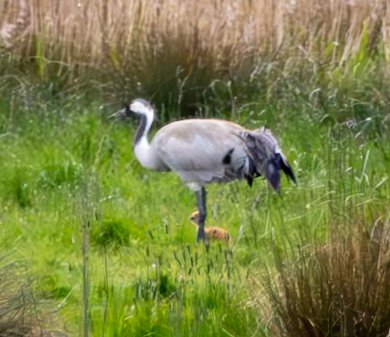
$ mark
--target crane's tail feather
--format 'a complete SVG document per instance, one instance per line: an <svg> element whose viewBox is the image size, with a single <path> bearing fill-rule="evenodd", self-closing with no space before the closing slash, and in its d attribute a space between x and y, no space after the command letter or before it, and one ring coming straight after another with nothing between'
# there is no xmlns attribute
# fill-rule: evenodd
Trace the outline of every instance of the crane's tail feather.
<svg viewBox="0 0 390 337"><path fill-rule="evenodd" d="M281 168L288 178L289 180L293 181L296 186L297 184L297 183L295 175L291 167L283 155L279 154L280 158L280 162Z"/></svg>
<svg viewBox="0 0 390 337"><path fill-rule="evenodd" d="M251 169L248 173L251 177L262 175L267 179L274 190L279 192L281 176L280 171L284 172L288 178L296 184L296 179L293 170L283 155L280 149L277 141L272 134L270 130L264 128L245 133L242 137L245 142L248 156L249 156L252 167L255 166L255 170Z"/></svg>
<svg viewBox="0 0 390 337"><path fill-rule="evenodd" d="M280 176L280 165L278 161L274 160L270 160L267 164L266 169L266 177L269 182L275 191L279 191L281 174Z"/></svg>
<svg viewBox="0 0 390 337"><path fill-rule="evenodd" d="M296 179L294 173L292 169L284 157L281 153L275 153L274 157L268 161L266 168L266 177L269 182L275 191L278 191L280 187L280 182L281 176L280 172L282 171L286 174L287 178L297 184Z"/></svg>

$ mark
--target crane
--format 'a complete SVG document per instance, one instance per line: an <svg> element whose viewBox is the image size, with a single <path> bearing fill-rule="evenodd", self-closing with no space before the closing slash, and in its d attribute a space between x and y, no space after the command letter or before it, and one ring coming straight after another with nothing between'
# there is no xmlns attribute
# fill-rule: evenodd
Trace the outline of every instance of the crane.
<svg viewBox="0 0 390 337"><path fill-rule="evenodd" d="M264 176L275 191L279 192L281 171L285 173L288 178L296 184L296 179L293 171L282 152L276 140L269 129L264 127L253 130L248 130L241 126L230 121L214 119L191 119L176 121L162 127L149 143L148 135L155 116L155 111L151 104L143 98L136 98L125 108L112 115L114 117L134 117L139 119L139 125L134 137L133 148L135 156L144 168L160 171L174 171L190 189L195 192L197 208L199 212L197 240L206 242L205 229L204 230L207 213L206 200L206 185L210 183L225 183L237 179L245 179L251 187L255 177Z"/></svg>

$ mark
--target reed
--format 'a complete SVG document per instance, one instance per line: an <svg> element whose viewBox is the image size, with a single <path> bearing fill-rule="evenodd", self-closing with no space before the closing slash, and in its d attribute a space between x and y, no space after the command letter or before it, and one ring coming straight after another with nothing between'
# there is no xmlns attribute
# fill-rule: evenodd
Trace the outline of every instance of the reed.
<svg viewBox="0 0 390 337"><path fill-rule="evenodd" d="M317 247L308 246L300 248L295 261L288 264L277 252L275 256L278 273L276 278L270 274L263 278L267 296L258 296L261 300L263 313L264 302L270 301L273 309L267 309L274 314L269 320L271 329L275 335L306 336L388 336L390 308L389 295L387 288L390 281L389 228L388 213L376 219L372 225L356 223L346 236L335 229L331 230L330 238L327 244Z"/></svg>
<svg viewBox="0 0 390 337"><path fill-rule="evenodd" d="M359 63L359 55L373 57L379 54L388 61L390 57L390 10L386 0L320 1L299 0L286 2L262 0L258 1L204 0L193 2L172 0L147 2L143 1L107 0L99 2L88 0L69 2L42 0L20 0L16 1L3 1L0 5L0 43L8 56L22 63L21 70L32 69L39 78L47 80L59 79L69 84L79 81L85 74L90 79L100 79L98 87L107 89L111 99L118 101L134 94L144 94L179 107L184 99L197 103L201 98L206 99L214 80L219 79L233 82L238 80L264 82L260 89L269 93L285 79L301 73L300 79L308 77L302 71L302 67L310 69L310 76L316 76L321 69L329 70L354 71L344 66L353 58L353 68Z"/></svg>

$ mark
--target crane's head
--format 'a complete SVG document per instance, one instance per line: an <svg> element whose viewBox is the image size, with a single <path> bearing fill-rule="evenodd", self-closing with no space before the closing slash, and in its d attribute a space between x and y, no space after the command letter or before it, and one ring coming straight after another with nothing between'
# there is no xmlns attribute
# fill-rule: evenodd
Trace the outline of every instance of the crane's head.
<svg viewBox="0 0 390 337"><path fill-rule="evenodd" d="M151 104L146 100L141 98L138 98L133 100L130 104L123 109L117 112L110 116L111 117L115 118L128 117L141 117L143 116L149 119L153 120L154 114L154 110Z"/></svg>

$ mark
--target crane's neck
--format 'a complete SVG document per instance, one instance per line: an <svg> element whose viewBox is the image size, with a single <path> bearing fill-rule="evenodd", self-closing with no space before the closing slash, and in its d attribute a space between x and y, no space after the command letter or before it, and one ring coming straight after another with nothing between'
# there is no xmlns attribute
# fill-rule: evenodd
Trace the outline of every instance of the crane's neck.
<svg viewBox="0 0 390 337"><path fill-rule="evenodd" d="M134 139L133 148L136 157L139 161L144 167L153 169L155 165L154 164L155 160L153 160L154 156L151 149L148 139L148 134L154 118L153 112L151 109L150 114L141 115L139 125Z"/></svg>

